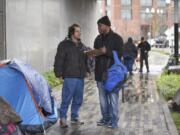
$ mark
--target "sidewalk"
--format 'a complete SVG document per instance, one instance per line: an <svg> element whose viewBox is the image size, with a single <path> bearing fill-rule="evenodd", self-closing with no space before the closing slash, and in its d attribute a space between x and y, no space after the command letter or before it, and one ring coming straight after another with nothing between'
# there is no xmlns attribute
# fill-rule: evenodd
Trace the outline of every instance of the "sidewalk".
<svg viewBox="0 0 180 135"><path fill-rule="evenodd" d="M67 129L61 129L58 123L49 129L47 132L48 135L178 135L177 131L166 103L158 94L155 82L158 75L152 74L142 74L136 73L133 77L128 80L127 85L125 89L125 101L123 104L121 98L122 96L120 91L120 106L119 119L120 117L119 124L119 128L115 130L112 130L104 127L100 127L96 126L96 121L101 118L100 114L100 110L98 92L95 81L94 81L93 77L89 77L85 82L85 88L84 103L81 109L80 114L80 118L85 121L85 125L81 126L74 126L69 123L70 127ZM59 106L60 102L60 94L61 92L59 87L59 90L55 90L53 94L56 98Z"/></svg>
<svg viewBox="0 0 180 135"><path fill-rule="evenodd" d="M120 111L119 115L120 119L119 122L119 127L117 130L113 130L102 127L96 127L96 121L100 119L100 112L99 103L98 92L95 81L91 78L86 81L85 89L84 102L83 107L82 105L80 116L85 122L85 126L72 126L65 130L60 129L58 124L53 127L49 130L48 134L55 135L72 135L70 134L77 135L98 135L96 134L103 135L113 134L124 135L178 135L177 131L173 122L169 111L166 103L159 96L156 90L155 79L156 77L152 75L142 74L135 74L128 82L128 87L125 88L125 103L122 103L121 100L122 95L120 93ZM55 95L58 100L60 100L60 91L56 91L53 95Z"/></svg>

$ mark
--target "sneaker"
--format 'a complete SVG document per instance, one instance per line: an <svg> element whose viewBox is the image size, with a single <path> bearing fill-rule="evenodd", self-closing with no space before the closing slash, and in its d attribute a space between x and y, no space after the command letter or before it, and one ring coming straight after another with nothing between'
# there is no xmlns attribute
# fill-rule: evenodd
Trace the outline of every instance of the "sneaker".
<svg viewBox="0 0 180 135"><path fill-rule="evenodd" d="M63 128L67 128L68 127L66 119L62 118L64 119L60 119L60 127Z"/></svg>
<svg viewBox="0 0 180 135"><path fill-rule="evenodd" d="M106 126L109 128L113 129L117 129L118 127L118 125L114 123L110 123Z"/></svg>
<svg viewBox="0 0 180 135"><path fill-rule="evenodd" d="M142 73L142 70L139 70L140 73Z"/></svg>
<svg viewBox="0 0 180 135"><path fill-rule="evenodd" d="M129 72L130 77L131 76L134 75L133 72Z"/></svg>
<svg viewBox="0 0 180 135"><path fill-rule="evenodd" d="M107 125L107 122L103 119L102 119L97 122L97 126L103 126Z"/></svg>
<svg viewBox="0 0 180 135"><path fill-rule="evenodd" d="M83 125L84 123L85 122L78 120L80 119L71 119L71 123L74 124L79 125Z"/></svg>

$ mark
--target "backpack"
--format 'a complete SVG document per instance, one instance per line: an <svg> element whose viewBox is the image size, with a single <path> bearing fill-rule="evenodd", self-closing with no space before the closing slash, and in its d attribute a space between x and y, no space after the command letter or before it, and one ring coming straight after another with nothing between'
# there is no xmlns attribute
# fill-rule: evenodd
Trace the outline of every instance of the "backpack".
<svg viewBox="0 0 180 135"><path fill-rule="evenodd" d="M126 76L128 72L126 67L122 64L118 57L118 55L116 51L113 51L114 64L107 70L107 77L103 84L104 84L104 87L105 91L110 92L116 92L120 90L126 79Z"/></svg>

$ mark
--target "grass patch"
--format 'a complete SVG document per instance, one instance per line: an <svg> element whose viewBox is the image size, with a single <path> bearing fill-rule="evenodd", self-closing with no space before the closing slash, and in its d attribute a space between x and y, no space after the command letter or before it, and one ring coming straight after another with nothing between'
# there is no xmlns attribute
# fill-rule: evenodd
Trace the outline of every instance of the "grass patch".
<svg viewBox="0 0 180 135"><path fill-rule="evenodd" d="M164 75L163 73L157 81L157 86L160 93L161 94L165 97L166 100L172 99L176 93L177 91L180 87L180 75L176 74L170 74L164 73Z"/></svg>
<svg viewBox="0 0 180 135"><path fill-rule="evenodd" d="M55 77L55 75L53 71L51 71L43 73L44 78L46 79L51 87L52 88L56 87L62 84L63 82L63 80L61 80Z"/></svg>
<svg viewBox="0 0 180 135"><path fill-rule="evenodd" d="M174 112L172 112L172 116L176 125L177 129L180 135L180 113Z"/></svg>

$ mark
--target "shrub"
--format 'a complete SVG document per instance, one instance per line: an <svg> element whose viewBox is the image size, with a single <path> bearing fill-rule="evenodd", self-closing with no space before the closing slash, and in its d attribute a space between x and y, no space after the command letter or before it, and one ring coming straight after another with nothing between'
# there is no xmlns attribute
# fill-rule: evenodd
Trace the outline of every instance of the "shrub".
<svg viewBox="0 0 180 135"><path fill-rule="evenodd" d="M53 71L51 71L43 73L43 75L48 82L52 89L53 88L57 86L62 84L63 80L61 80L55 77L55 75Z"/></svg>
<svg viewBox="0 0 180 135"><path fill-rule="evenodd" d="M177 91L180 87L180 75L176 74L168 74L164 73L164 75L163 73L157 81L157 86L160 93L164 96L166 100L172 99L176 93Z"/></svg>

